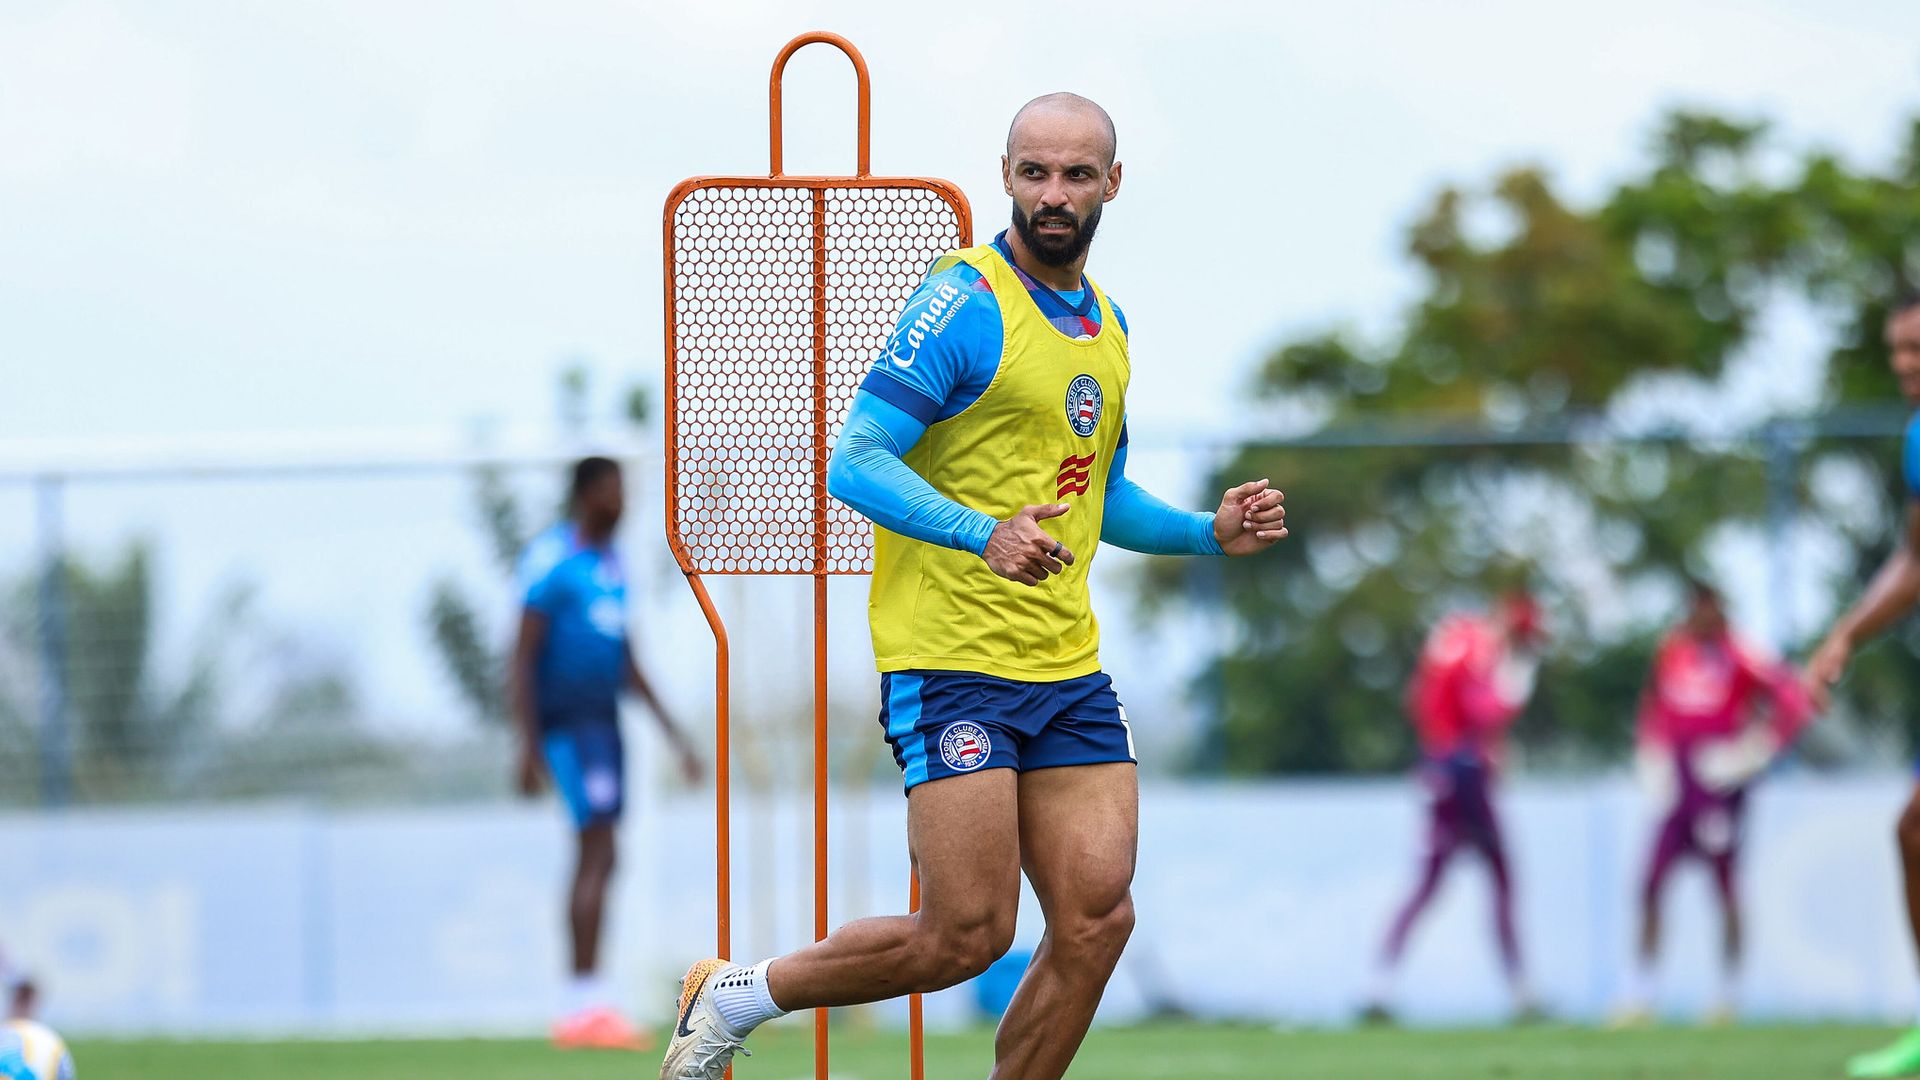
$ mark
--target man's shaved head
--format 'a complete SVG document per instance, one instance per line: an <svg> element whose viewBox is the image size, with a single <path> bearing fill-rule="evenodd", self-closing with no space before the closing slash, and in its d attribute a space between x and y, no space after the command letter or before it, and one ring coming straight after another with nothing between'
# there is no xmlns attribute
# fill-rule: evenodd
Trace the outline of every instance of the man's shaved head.
<svg viewBox="0 0 1920 1080"><path fill-rule="evenodd" d="M1104 163L1110 166L1116 158L1117 134L1111 117L1100 105L1080 95L1068 92L1057 92L1035 98L1017 111L1010 125L1007 141L1007 152L1010 158L1014 155L1014 146L1025 125L1030 123L1051 127L1058 124L1094 124L1103 133Z"/></svg>
<svg viewBox="0 0 1920 1080"><path fill-rule="evenodd" d="M1061 271L1062 288L1072 288L1071 279L1079 273L1100 220L1103 204L1117 195L1123 167L1115 160L1114 124L1105 110L1090 100L1072 93L1053 93L1031 100L1016 113L1008 132L1006 156L1002 160L1003 184L1012 201L1013 236L1028 262L1028 272L1052 267Z"/></svg>

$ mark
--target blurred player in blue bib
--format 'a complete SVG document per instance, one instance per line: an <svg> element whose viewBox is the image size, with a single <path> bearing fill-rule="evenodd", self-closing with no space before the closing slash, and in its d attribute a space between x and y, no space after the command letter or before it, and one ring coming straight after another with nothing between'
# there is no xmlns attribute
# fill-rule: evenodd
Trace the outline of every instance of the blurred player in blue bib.
<svg viewBox="0 0 1920 1080"><path fill-rule="evenodd" d="M557 1045L645 1049L646 1038L612 1007L613 995L597 964L604 904L615 861L615 830L625 803L625 769L617 703L623 690L632 689L650 709L681 758L682 770L691 781L700 778L699 764L635 661L627 629L627 579L612 540L625 506L620 466L606 457L588 457L573 466L568 519L536 537L520 558L519 577L523 609L510 671L511 707L520 743L516 780L522 793L531 796L550 778L571 816L578 838L578 857L568 903L572 951L570 1002L552 1034Z"/></svg>
<svg viewBox="0 0 1920 1080"><path fill-rule="evenodd" d="M1831 687L1842 677L1853 650L1909 613L1920 599L1920 414L1906 428L1902 473L1907 494L1902 543L1877 572L1864 595L1839 619L1808 662L1806 673L1808 688L1819 706L1825 708ZM1890 354L1890 367L1909 406L1920 406L1920 293L1908 293L1895 302L1886 321L1885 338ZM1898 832L1910 929L1916 944L1920 946L1920 785L1916 788L1899 819ZM1848 1075L1859 1080L1920 1075L1920 1023L1900 1039L1879 1051L1856 1057L1848 1063Z"/></svg>

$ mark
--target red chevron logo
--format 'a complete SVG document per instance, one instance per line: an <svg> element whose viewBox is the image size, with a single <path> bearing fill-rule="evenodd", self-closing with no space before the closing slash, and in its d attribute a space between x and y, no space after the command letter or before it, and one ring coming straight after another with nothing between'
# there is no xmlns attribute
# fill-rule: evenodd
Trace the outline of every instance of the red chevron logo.
<svg viewBox="0 0 1920 1080"><path fill-rule="evenodd" d="M1063 460L1057 478L1056 498L1063 498L1069 495L1085 495L1089 489L1091 480L1091 471L1097 455L1092 453L1082 456L1070 456Z"/></svg>

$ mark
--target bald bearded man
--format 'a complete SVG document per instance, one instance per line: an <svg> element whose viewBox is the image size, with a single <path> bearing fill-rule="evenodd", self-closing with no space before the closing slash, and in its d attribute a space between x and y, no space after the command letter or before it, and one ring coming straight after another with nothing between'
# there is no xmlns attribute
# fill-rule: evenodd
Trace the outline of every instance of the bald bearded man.
<svg viewBox="0 0 1920 1080"><path fill-rule="evenodd" d="M1045 914L1045 934L997 1031L994 1078L1057 1080L1072 1062L1134 924L1130 890L1137 846L1137 766L1126 713L1101 665L1086 573L1100 542L1154 554L1255 555L1287 535L1281 494L1261 479L1228 490L1216 511L1191 513L1169 507L1126 478L1127 326L1116 305L1082 273L1103 207L1120 189L1113 122L1099 105L1073 94L1051 94L1023 106L1010 127L1002 170L1013 226L990 243L941 257L912 298L857 396L829 467L829 491L877 524L869 619L882 685L880 722L904 775L911 854L923 888L918 914L857 920L807 948L750 966L704 960L687 972L661 1080L718 1079L753 1028L790 1010L853 1005L946 988L979 974L1012 945L1023 868Z"/></svg>

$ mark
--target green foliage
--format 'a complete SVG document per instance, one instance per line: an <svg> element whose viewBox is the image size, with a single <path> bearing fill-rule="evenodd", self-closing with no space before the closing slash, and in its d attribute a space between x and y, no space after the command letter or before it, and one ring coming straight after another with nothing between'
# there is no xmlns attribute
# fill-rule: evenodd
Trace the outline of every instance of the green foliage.
<svg viewBox="0 0 1920 1080"><path fill-rule="evenodd" d="M154 648L157 611L151 546L135 541L115 558L97 563L69 556L58 563L58 625L64 634L62 678L75 799L86 803L211 798L301 790L299 781L319 775L318 761L386 753L352 723L357 710L350 681L334 662L309 655L296 638L276 632L259 617L253 589L239 584L224 591L205 615L179 668L164 670ZM0 624L0 665L24 674L34 693L0 696L0 799L25 801L36 797L42 730L43 637L42 576L33 572L10 584L7 616ZM237 713L228 687L243 677L261 704Z"/></svg>
<svg viewBox="0 0 1920 1080"><path fill-rule="evenodd" d="M501 469L491 465L484 465L475 470L475 493L478 514L496 564L510 573L530 536L522 510Z"/></svg>
<svg viewBox="0 0 1920 1080"><path fill-rule="evenodd" d="M504 680L506 660L504 654L486 644L476 610L456 582L443 576L433 587L427 618L434 645L460 693L475 716L488 725L504 726L508 720Z"/></svg>
<svg viewBox="0 0 1920 1080"><path fill-rule="evenodd" d="M652 400L650 392L646 385L634 381L627 389L623 405L624 418L632 427L643 428L650 421L652 414Z"/></svg>
<svg viewBox="0 0 1920 1080"><path fill-rule="evenodd" d="M1569 206L1540 169L1515 168L1476 188L1446 187L1410 225L1406 249L1425 285L1390 341L1366 342L1341 333L1311 333L1279 345L1253 374L1251 391L1265 403L1307 404L1326 430L1287 443L1248 442L1208 478L1209 492L1265 475L1286 492L1294 536L1259 560L1158 562L1145 580L1149 606L1183 602L1218 613L1223 642L1195 685L1212 718L1196 764L1245 773L1384 769L1407 761L1413 748L1398 698L1427 627L1448 610L1481 602L1523 566L1543 585L1555 637L1536 699L1516 735L1540 759L1575 762L1617 757L1630 734L1633 706L1653 642L1678 595L1678 574L1704 570L1706 544L1734 529L1757 530L1767 514L1769 447L1763 439L1703 444L1680 429L1670 441L1610 442L1578 438L1634 391L1668 382L1713 387L1754 340L1763 314L1783 297L1803 296L1840 327L1829 369L1831 394L1843 402L1891 397L1879 332L1889 298L1920 275L1920 122L1914 123L1908 154L1888 176L1853 171L1831 156L1811 153L1787 170L1765 124L1681 111L1655 132L1651 160L1592 207ZM1866 568L1885 550L1885 529L1848 535ZM1816 445L1792 479L1804 497L1807 469L1858 449ZM1910 665L1885 679L1910 695L1917 687Z"/></svg>

